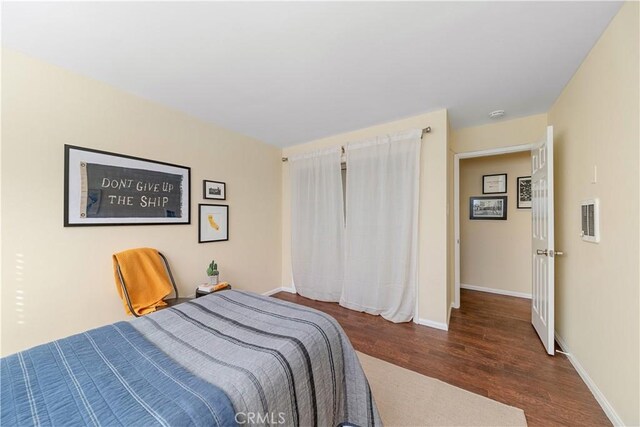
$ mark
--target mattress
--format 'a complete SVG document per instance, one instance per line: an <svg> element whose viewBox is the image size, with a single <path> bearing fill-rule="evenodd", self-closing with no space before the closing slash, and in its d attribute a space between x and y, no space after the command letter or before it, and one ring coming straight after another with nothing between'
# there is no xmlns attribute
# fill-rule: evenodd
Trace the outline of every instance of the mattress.
<svg viewBox="0 0 640 427"><path fill-rule="evenodd" d="M350 342L337 322L331 317L317 310L247 292L227 290L203 297L126 322L119 322L46 344L1 359L1 425L163 425L167 426L242 425L292 425L296 426L379 425L381 421L367 381Z"/></svg>

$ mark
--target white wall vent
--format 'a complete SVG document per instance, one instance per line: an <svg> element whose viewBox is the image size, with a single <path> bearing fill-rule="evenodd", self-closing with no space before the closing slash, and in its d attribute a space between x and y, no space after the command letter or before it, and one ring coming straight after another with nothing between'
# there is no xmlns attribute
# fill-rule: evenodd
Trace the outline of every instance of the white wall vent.
<svg viewBox="0 0 640 427"><path fill-rule="evenodd" d="M589 199L581 202L581 236L584 241L596 243L600 242L599 217L599 199Z"/></svg>

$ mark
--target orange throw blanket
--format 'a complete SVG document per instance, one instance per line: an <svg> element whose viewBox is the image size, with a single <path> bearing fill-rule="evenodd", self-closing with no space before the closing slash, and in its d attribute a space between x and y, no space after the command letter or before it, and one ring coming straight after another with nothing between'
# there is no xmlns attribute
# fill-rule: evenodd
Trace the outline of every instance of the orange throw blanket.
<svg viewBox="0 0 640 427"><path fill-rule="evenodd" d="M142 315L156 311L157 307L165 306L163 299L172 292L173 288L160 255L155 249L147 248L139 248L113 254L114 272L117 290L123 302L126 313L131 316L131 313L124 296L117 270L117 264L119 264L122 276L125 282L132 306L137 315Z"/></svg>

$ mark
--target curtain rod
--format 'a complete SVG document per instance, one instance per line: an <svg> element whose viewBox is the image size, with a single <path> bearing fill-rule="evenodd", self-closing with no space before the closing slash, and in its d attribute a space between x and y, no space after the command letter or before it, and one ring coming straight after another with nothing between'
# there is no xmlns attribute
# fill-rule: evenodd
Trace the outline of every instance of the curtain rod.
<svg viewBox="0 0 640 427"><path fill-rule="evenodd" d="M431 127L429 126L423 129L422 130L423 135L426 133L430 133L431 131ZM288 162L288 157L282 157L282 162ZM345 153L345 149L344 146L341 146L341 151L343 155Z"/></svg>

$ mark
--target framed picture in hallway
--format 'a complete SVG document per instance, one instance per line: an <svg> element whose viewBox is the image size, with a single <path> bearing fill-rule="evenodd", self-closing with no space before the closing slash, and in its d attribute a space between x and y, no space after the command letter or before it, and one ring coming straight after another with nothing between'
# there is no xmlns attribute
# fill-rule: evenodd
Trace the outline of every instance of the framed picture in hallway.
<svg viewBox="0 0 640 427"><path fill-rule="evenodd" d="M474 220L507 220L507 196L483 196L481 197L470 197L469 212L469 219Z"/></svg>
<svg viewBox="0 0 640 427"><path fill-rule="evenodd" d="M483 194L492 194L507 193L507 174L492 174L490 175L482 175L483 183L482 190Z"/></svg>
<svg viewBox="0 0 640 427"><path fill-rule="evenodd" d="M532 203L532 195L531 180L531 176L527 176L523 177L517 177L517 209L531 209Z"/></svg>

